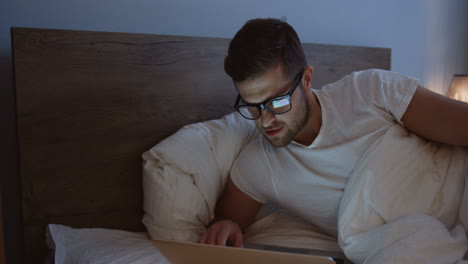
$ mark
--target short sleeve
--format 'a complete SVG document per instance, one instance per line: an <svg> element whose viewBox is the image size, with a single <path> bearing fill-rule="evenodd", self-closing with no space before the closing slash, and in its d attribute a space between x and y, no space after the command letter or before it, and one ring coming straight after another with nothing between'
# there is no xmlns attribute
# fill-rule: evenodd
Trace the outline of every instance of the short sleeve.
<svg viewBox="0 0 468 264"><path fill-rule="evenodd" d="M265 203L270 201L268 193L273 191L271 184L271 178L269 173L268 164L265 160L264 155L258 140L253 140L247 147L243 149L234 163L231 169L230 175L233 182L241 191L255 200L261 203Z"/></svg>
<svg viewBox="0 0 468 264"><path fill-rule="evenodd" d="M401 124L402 124L401 119L405 112L419 84L419 80L399 73L389 71L373 69L355 73L353 77L353 85L362 98L370 105L377 108L382 108L393 117L394 120Z"/></svg>

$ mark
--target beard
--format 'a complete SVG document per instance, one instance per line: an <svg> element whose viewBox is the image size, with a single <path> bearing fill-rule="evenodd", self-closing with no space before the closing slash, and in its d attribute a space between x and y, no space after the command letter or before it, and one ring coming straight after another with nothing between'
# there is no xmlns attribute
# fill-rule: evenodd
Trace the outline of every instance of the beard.
<svg viewBox="0 0 468 264"><path fill-rule="evenodd" d="M296 137L299 132L304 126L307 121L309 113L309 108L305 96L300 96L301 100L297 104L294 111L291 116L294 118L288 122L284 121L279 121L274 123L271 127L281 127L280 135L276 136L269 137L264 127L262 127L260 123L256 124L258 128L266 139L275 147L285 147Z"/></svg>

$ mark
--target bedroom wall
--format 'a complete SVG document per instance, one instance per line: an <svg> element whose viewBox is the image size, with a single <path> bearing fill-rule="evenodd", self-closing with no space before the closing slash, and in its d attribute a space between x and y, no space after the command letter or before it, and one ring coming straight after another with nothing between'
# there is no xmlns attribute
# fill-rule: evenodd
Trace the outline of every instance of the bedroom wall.
<svg viewBox="0 0 468 264"><path fill-rule="evenodd" d="M20 196L18 190L19 182L18 178L14 112L14 92L13 87L9 27L33 27L90 30L220 37L231 38L247 19L258 17L286 17L289 23L295 27L303 42L379 47L392 48L392 69L419 78L425 86L440 93L445 93L454 74L468 74L468 17L463 16L468 12L468 1L464 0L406 0L384 1L367 0L345 1L334 0L322 1L298 0L291 1L273 0L240 0L236 1L218 0L193 1L189 0L136 0L132 1L116 0L93 1L89 0L71 1L49 0L37 1L15 0L2 0L0 5L0 156L2 181L1 190L5 218L3 223L8 227L5 231L6 240L7 263L19 263L20 227Z"/></svg>

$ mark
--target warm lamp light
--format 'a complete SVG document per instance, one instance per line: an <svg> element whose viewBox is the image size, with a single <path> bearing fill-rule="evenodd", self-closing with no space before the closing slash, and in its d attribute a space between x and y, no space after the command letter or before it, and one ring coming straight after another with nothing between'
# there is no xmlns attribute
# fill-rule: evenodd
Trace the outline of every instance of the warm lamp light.
<svg viewBox="0 0 468 264"><path fill-rule="evenodd" d="M465 102L468 102L468 75L454 75L451 85L447 94L447 96L451 97L451 98Z"/></svg>

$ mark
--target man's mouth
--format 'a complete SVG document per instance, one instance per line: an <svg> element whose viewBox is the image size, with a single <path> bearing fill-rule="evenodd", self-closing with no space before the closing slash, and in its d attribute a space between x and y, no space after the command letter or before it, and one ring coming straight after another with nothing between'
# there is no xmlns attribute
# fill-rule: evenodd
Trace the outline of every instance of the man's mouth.
<svg viewBox="0 0 468 264"><path fill-rule="evenodd" d="M282 127L278 128L272 129L265 130L265 131L267 135L267 136L271 137L277 135L282 129Z"/></svg>

